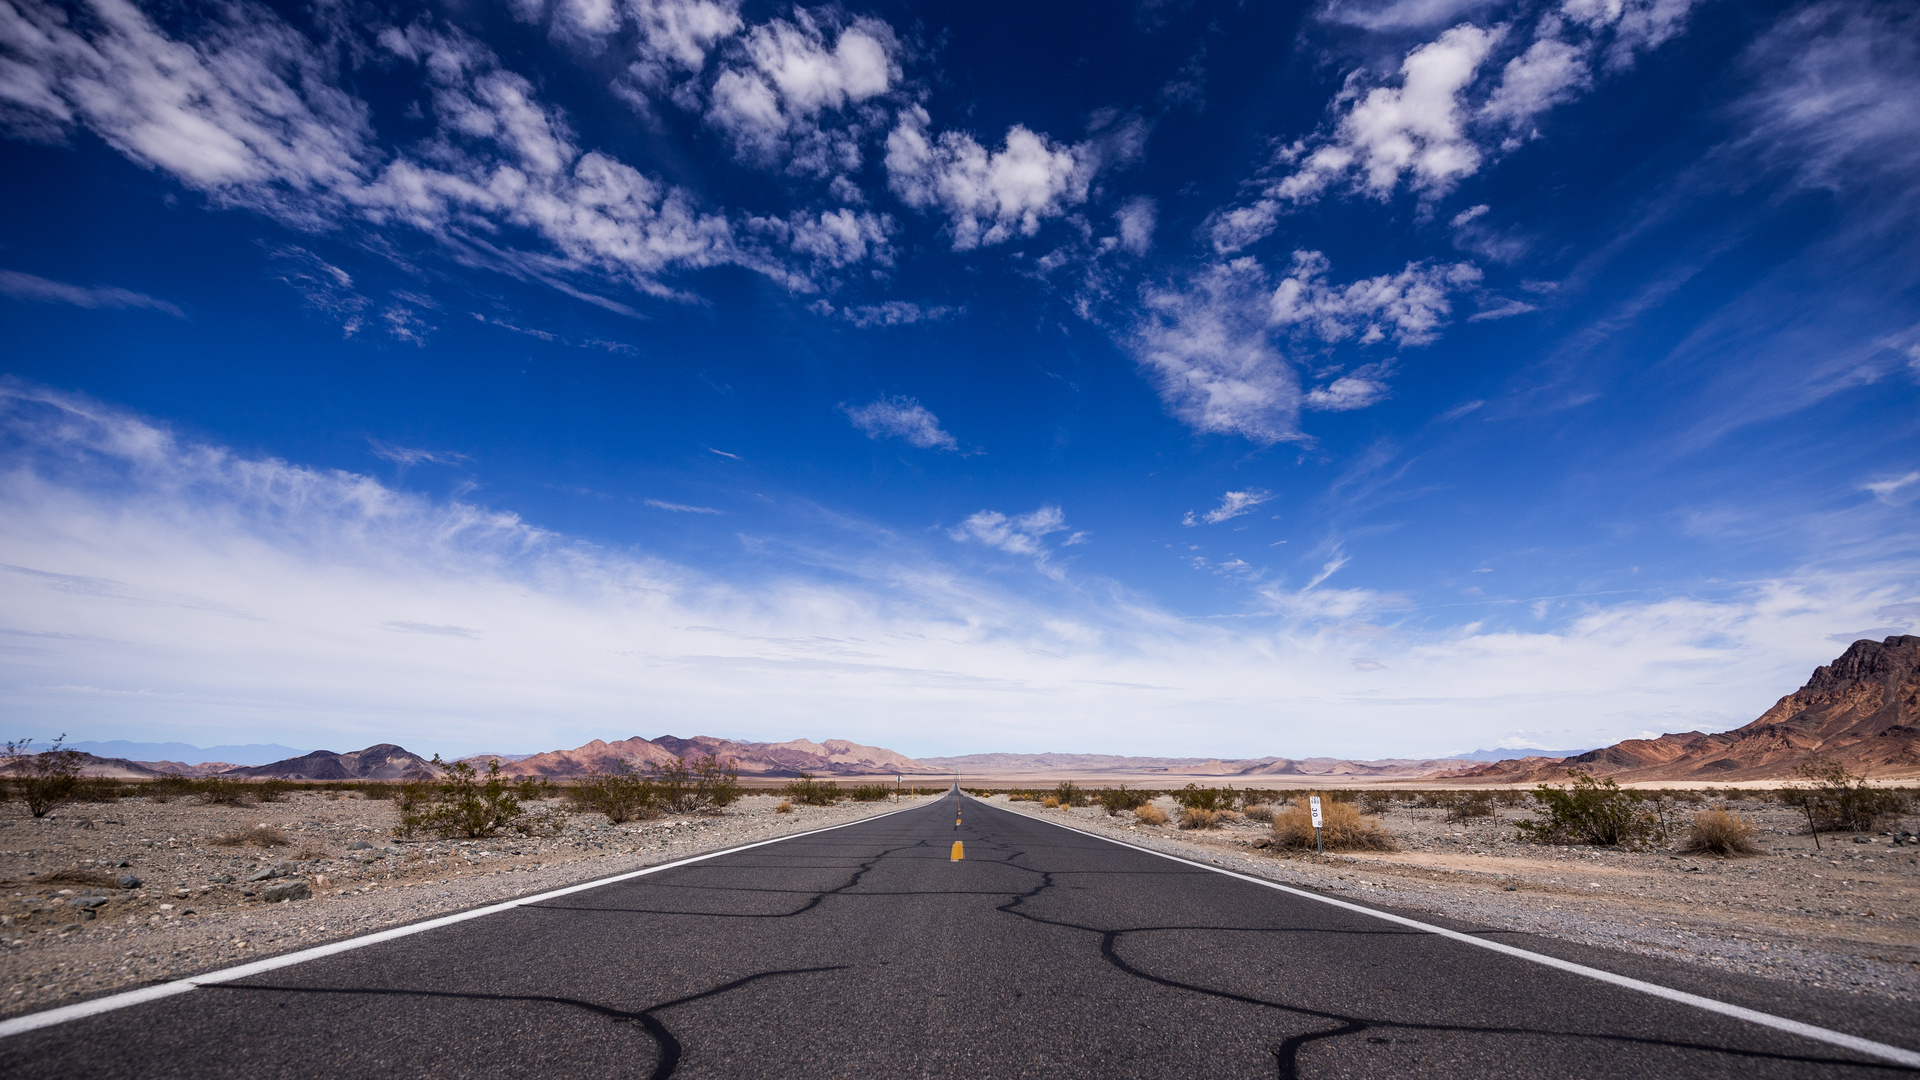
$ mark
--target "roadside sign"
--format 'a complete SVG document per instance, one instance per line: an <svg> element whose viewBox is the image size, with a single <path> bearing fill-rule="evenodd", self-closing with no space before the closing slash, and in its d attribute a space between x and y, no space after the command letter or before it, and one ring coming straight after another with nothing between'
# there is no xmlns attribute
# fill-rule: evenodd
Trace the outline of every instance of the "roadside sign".
<svg viewBox="0 0 1920 1080"><path fill-rule="evenodd" d="M1312 826L1317 830L1323 827L1321 798L1317 795L1309 797L1309 804Z"/></svg>

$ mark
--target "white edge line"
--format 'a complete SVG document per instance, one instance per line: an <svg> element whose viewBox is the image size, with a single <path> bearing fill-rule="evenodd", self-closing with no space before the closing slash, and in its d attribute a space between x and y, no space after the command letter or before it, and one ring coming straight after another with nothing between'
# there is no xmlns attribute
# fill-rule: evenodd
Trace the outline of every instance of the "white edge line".
<svg viewBox="0 0 1920 1080"><path fill-rule="evenodd" d="M1651 983L1427 923L1167 853L1042 818L1019 814L1023 817L1134 850L1415 929L1566 972L1844 1048L1913 1068L1920 1068L1920 1053L1910 1050Z"/></svg>
<svg viewBox="0 0 1920 1080"><path fill-rule="evenodd" d="M824 833L903 813L917 807L905 805L899 809L843 823L723 849L444 916L185 978L0 1021L0 1038L7 1037L184 993L202 986L228 982L481 917L767 845Z"/></svg>

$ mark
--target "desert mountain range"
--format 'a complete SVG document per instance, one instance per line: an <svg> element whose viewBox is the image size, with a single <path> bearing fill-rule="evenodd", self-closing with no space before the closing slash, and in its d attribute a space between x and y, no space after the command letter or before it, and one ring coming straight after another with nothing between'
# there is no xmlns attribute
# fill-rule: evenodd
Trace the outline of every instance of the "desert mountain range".
<svg viewBox="0 0 1920 1080"><path fill-rule="evenodd" d="M1648 740L1629 740L1565 759L1529 758L1499 761L1449 778L1505 783L1561 780L1572 768L1623 782L1678 781L1729 783L1790 777L1795 767L1817 758L1834 761L1864 775L1886 779L1920 777L1920 635L1899 635L1879 641L1857 640L1834 662L1817 668L1803 687L1784 697L1752 723L1724 733L1683 732Z"/></svg>
<svg viewBox="0 0 1920 1080"><path fill-rule="evenodd" d="M1837 660L1816 669L1807 683L1746 726L1716 735L1694 731L1633 740L1571 756L1530 756L1485 762L1486 752L1449 759L1217 758L1133 757L1093 754L988 754L912 759L891 750L837 739L773 743L743 742L709 736L633 738L529 755L476 755L463 759L481 768L497 756L505 775L567 777L609 768L621 760L636 767L710 755L732 760L742 777L785 778L804 772L823 777L938 776L955 771L974 778L1055 776L1264 778L1283 777L1451 782L1528 783L1563 780L1575 769L1626 782L1732 783L1787 778L1797 766L1820 757L1876 778L1920 778L1920 635L1855 641ZM149 778L165 774L313 780L399 780L433 776L431 763L395 744L380 744L348 753L319 751L258 766L133 760L85 755L85 771L91 775Z"/></svg>

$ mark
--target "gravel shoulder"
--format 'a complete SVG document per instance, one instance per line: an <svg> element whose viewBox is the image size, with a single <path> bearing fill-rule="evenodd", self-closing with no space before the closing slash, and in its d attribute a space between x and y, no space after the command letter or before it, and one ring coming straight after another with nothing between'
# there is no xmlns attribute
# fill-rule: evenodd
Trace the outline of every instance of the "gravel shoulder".
<svg viewBox="0 0 1920 1080"><path fill-rule="evenodd" d="M483 840L402 840L391 835L399 817L391 802L363 799L357 793L297 792L282 802L238 807L206 805L191 797L158 804L143 796L108 804L69 804L37 820L13 803L0 810L0 1018L182 977L708 852L870 817L939 797L910 795L901 804L852 802L775 813L778 796L746 795L722 814L670 817L612 826L599 814L569 812L558 799L528 806L548 816L550 835L504 836ZM284 845L218 844L255 828L284 836ZM271 896L305 891L308 896L275 903Z"/></svg>
<svg viewBox="0 0 1920 1080"><path fill-rule="evenodd" d="M1255 845L1271 834L1267 826L1247 821L1201 832L1137 824L1127 812L1111 818L1097 807L1054 811L998 794L989 805L1260 877L1388 906L1806 985L1920 1002L1920 846L1894 846L1886 835L1823 834L1818 852L1790 810L1736 803L1731 809L1755 822L1766 856L1738 859L1679 855L1667 849L1634 852L1520 842L1513 822L1530 815L1505 810L1499 819L1448 823L1443 811L1397 808L1376 816L1401 845L1402 851L1323 855L1282 853ZM1155 803L1171 815L1175 804L1163 796Z"/></svg>

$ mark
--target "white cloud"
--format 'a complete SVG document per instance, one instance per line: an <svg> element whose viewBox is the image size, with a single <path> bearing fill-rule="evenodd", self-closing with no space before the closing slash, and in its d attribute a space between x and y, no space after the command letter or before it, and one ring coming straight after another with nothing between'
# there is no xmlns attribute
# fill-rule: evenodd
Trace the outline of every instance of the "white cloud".
<svg viewBox="0 0 1920 1080"><path fill-rule="evenodd" d="M1409 52L1402 65L1400 86L1372 87L1351 104L1331 137L1310 148L1301 146L1302 164L1273 189L1278 197L1296 201L1312 200L1337 181L1351 177L1355 187L1377 198L1388 197L1405 177L1415 190L1432 197L1446 194L1462 178L1478 170L1482 152L1468 135L1461 95L1474 80L1483 61L1504 32L1504 28L1485 29L1463 23Z"/></svg>
<svg viewBox="0 0 1920 1080"><path fill-rule="evenodd" d="M1425 29L1453 22L1493 6L1496 0L1332 0L1315 13L1323 21L1355 26L1372 31L1397 31Z"/></svg>
<svg viewBox="0 0 1920 1080"><path fill-rule="evenodd" d="M904 326L924 322L937 322L959 314L960 308L944 305L927 305L906 301L890 301L867 305L849 305L838 308L825 301L818 301L812 308L821 314L840 317L860 328Z"/></svg>
<svg viewBox="0 0 1920 1080"><path fill-rule="evenodd" d="M540 100L528 79L502 68L489 50L453 31L389 28L377 34L380 49L414 65L424 80L437 130L412 150L396 153L379 148L364 104L340 87L331 55L261 6L232 4L190 41L171 39L126 0L97 0L87 20L69 20L62 9L32 0L5 5L3 32L10 56L0 84L0 99L15 131L37 124L56 132L83 125L125 154L226 205L252 209L306 229L405 224L447 245L458 258L536 280L617 310L626 308L565 282L568 275L606 276L656 294L673 294L661 277L676 271L737 262L790 281L787 268L739 250L725 215L701 212L693 195L649 177L604 152L581 147L563 114ZM404 335L419 335L417 327L395 326Z"/></svg>
<svg viewBox="0 0 1920 1080"><path fill-rule="evenodd" d="M786 219L757 217L746 220L748 228L771 237L794 254L808 258L817 266L839 269L852 264L870 261L882 266L891 266L894 253L887 237L894 231L894 221L887 215L841 208L836 210L813 212L796 212Z"/></svg>
<svg viewBox="0 0 1920 1080"><path fill-rule="evenodd" d="M1052 550L1044 539L1051 534L1068 530L1060 507L1048 505L1024 515L1009 516L996 511L982 510L968 517L949 535L957 542L975 542L1012 554L1030 558L1041 571L1055 578L1061 577L1059 570L1048 563ZM1084 534L1074 533L1062 546L1084 542Z"/></svg>
<svg viewBox="0 0 1920 1080"><path fill-rule="evenodd" d="M1117 231L1115 239L1121 249L1137 256L1144 256L1151 247L1157 220L1157 208L1153 199L1145 197L1137 197L1126 202L1114 215Z"/></svg>
<svg viewBox="0 0 1920 1080"><path fill-rule="evenodd" d="M1151 377L1173 414L1200 432L1241 435L1260 444L1302 438L1297 422L1302 406L1331 412L1363 408L1385 398L1387 363L1369 364L1304 395L1296 372L1271 341L1276 330L1334 345L1351 339L1364 347L1391 339L1405 347L1433 342L1451 314L1451 292L1477 286L1482 274L1470 264L1409 263L1402 271L1339 285L1328 282L1329 263L1320 251L1295 251L1289 273L1275 285L1260 262L1248 256L1210 266L1177 286L1144 289L1144 315L1126 344Z"/></svg>
<svg viewBox="0 0 1920 1080"><path fill-rule="evenodd" d="M1565 0L1560 9L1568 18L1593 30L1611 29L1614 39L1608 54L1608 65L1617 69L1631 66L1636 53L1656 48L1684 31L1686 18L1697 0Z"/></svg>
<svg viewBox="0 0 1920 1080"><path fill-rule="evenodd" d="M1203 522L1207 524L1217 524L1245 514L1252 508L1270 501L1275 497L1272 493L1257 488L1246 491L1229 491L1225 493L1219 506L1197 518L1193 512L1188 512L1183 519L1183 525L1193 526Z"/></svg>
<svg viewBox="0 0 1920 1080"><path fill-rule="evenodd" d="M1920 483L1920 470L1900 476L1873 481L1861 485L1861 490L1871 492L1879 501L1892 505L1903 505L1911 500L1914 495L1919 493L1901 494L1907 489Z"/></svg>
<svg viewBox="0 0 1920 1080"><path fill-rule="evenodd" d="M1295 251L1289 273L1273 291L1271 318L1275 325L1310 331L1326 342L1338 342L1357 335L1361 344L1372 344L1391 336L1403 346L1431 343L1451 312L1450 291L1478 285L1482 273L1470 264L1435 265L1411 262L1398 274L1382 275L1341 286L1331 285L1325 280L1331 263L1318 251Z"/></svg>
<svg viewBox="0 0 1920 1080"><path fill-rule="evenodd" d="M1587 47L1544 37L1534 42L1525 53L1510 60L1505 66L1500 84L1480 110L1480 115L1516 130L1529 129L1534 118L1555 105L1571 100L1592 85Z"/></svg>
<svg viewBox="0 0 1920 1080"><path fill-rule="evenodd" d="M445 465L458 465L471 459L467 455L449 451L433 451L420 448L400 446L370 439L369 443L370 451L375 456L405 466L425 463Z"/></svg>
<svg viewBox="0 0 1920 1080"><path fill-rule="evenodd" d="M1896 215L1911 215L1920 203L1913 177L1920 174L1920 138L1915 118L1920 115L1920 15L1908 8L1823 2L1790 13L1758 41L1745 59L1759 86L1737 105L1748 131L1742 145L1767 164L1791 172L1802 187L1841 190L1880 189L1887 197L1880 202Z"/></svg>
<svg viewBox="0 0 1920 1080"><path fill-rule="evenodd" d="M1378 85L1365 69L1353 69L1330 105L1331 127L1287 145L1275 157L1251 199L1215 210L1205 229L1217 253L1232 254L1272 234L1282 213L1340 188L1385 201L1405 185L1429 203L1445 195L1492 158L1538 136L1537 117L1593 87L1596 61L1616 71L1631 66L1638 53L1657 47L1682 32L1693 0L1567 0L1562 9L1535 20L1533 41L1503 63L1497 84L1490 86L1484 70L1509 38L1510 23L1482 26L1463 21L1406 53L1395 82ZM1438 0L1408 0L1388 4L1329 3L1321 18L1388 32L1432 25L1490 5ZM1512 241L1489 243L1488 255L1509 258Z"/></svg>
<svg viewBox="0 0 1920 1080"><path fill-rule="evenodd" d="M1009 129L1000 150L989 151L966 133L949 131L934 137L928 133L929 114L917 106L903 111L888 138L886 162L890 187L904 203L917 209L938 209L949 215L955 251L1002 243L1015 235L1034 236L1042 220L1060 216L1085 200L1098 157L1085 145L1063 146L1018 124Z"/></svg>
<svg viewBox="0 0 1920 1080"><path fill-rule="evenodd" d="M1349 411L1367 408L1384 399L1389 392L1385 380L1389 368L1384 364L1368 365L1336 378L1325 386L1312 389L1306 395L1304 402L1306 408L1323 411Z"/></svg>
<svg viewBox="0 0 1920 1080"><path fill-rule="evenodd" d="M651 498L643 499L645 505L670 512L702 514L707 515L719 515L724 512L714 508L665 501Z"/></svg>
<svg viewBox="0 0 1920 1080"><path fill-rule="evenodd" d="M1090 747L1166 755L1199 743L1231 756L1420 754L1493 740L1552 715L1576 742L1597 746L1640 730L1721 729L1750 720L1832 658L1836 629L1890 624L1880 612L1920 596L1920 565L1866 565L1844 574L1797 566L1713 596L1589 603L1561 621L1513 627L1404 619L1405 602L1365 589L1260 590L1269 617L1224 622L1183 618L1111 582L1089 590L1030 576L1004 586L876 529L854 529L819 550L836 560L806 574L787 564L754 568L732 581L633 551L574 541L496 509L403 493L360 475L255 457L187 440L117 410L14 385L0 392L0 428L12 449L0 483L0 632L34 647L0 651L0 707L15 715L61 715L78 737L242 741L268 717L289 742L347 748L392 740L420 752L536 751L635 733L680 732L694 715L704 733L775 740L818 731L914 753ZM1017 524L982 516L966 542L1044 546L1065 524L1045 514ZM1383 670L1354 671L1352 657L1378 660ZM931 734L950 728L970 733L958 743Z"/></svg>
<svg viewBox="0 0 1920 1080"><path fill-rule="evenodd" d="M937 417L913 398L902 396L886 396L866 405L853 407L841 406L855 427L867 434L870 439L899 438L920 449L957 449L958 444L954 436L942 429Z"/></svg>
<svg viewBox="0 0 1920 1080"><path fill-rule="evenodd" d="M1142 296L1146 316L1127 343L1175 417L1205 433L1236 434L1263 444L1300 437L1297 427L1301 393L1297 375L1268 339L1273 295L1267 273L1253 258L1243 258L1206 268L1180 287L1148 288Z"/></svg>
<svg viewBox="0 0 1920 1080"><path fill-rule="evenodd" d="M902 75L894 56L899 49L890 26L875 19L859 19L841 32L830 47L824 29L802 10L793 22L779 18L752 28L736 47L741 55L723 66L712 87L706 120L728 136L741 159L763 167L784 164L798 172L822 176L852 172L861 166L861 124L839 129L822 124L822 114L839 111L886 93Z"/></svg>
<svg viewBox="0 0 1920 1080"><path fill-rule="evenodd" d="M176 305L139 292L111 286L80 286L48 279L17 271L0 270L0 294L22 300L67 304L88 309L111 309L142 308L160 311L180 319L186 315Z"/></svg>

